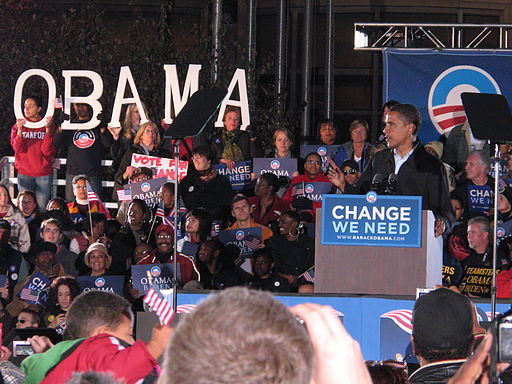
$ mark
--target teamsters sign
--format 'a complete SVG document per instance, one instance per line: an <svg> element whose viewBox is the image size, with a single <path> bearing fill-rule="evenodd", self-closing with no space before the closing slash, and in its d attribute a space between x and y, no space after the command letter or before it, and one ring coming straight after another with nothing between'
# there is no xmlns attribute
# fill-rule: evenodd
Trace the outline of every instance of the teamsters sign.
<svg viewBox="0 0 512 384"><path fill-rule="evenodd" d="M328 245L356 245L402 247L421 247L422 209L421 196L397 196L377 195L374 191L364 195L324 195L322 210L321 243Z"/></svg>

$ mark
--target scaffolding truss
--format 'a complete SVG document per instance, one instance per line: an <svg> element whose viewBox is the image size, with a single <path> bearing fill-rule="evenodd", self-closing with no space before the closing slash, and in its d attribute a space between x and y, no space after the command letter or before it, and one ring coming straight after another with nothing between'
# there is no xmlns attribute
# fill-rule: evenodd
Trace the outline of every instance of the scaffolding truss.
<svg viewBox="0 0 512 384"><path fill-rule="evenodd" d="M512 24L423 24L401 23L354 23L354 50L361 50L378 51L387 48L396 48L415 49L419 48L442 49L457 49L461 50L478 49L511 50L512 45L509 41L509 32L512 28Z"/></svg>

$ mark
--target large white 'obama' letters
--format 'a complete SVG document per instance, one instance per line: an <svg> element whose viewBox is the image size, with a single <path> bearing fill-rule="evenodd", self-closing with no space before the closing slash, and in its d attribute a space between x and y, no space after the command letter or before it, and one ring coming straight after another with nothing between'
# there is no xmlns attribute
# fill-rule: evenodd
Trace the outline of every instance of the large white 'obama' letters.
<svg viewBox="0 0 512 384"><path fill-rule="evenodd" d="M69 115L71 111L71 104L87 104L91 106L92 110L92 118L88 121L84 123L73 123L70 121L64 121L62 124L62 129L72 130L85 129L93 129L101 122L97 117L97 115L102 112L102 105L98 100L101 96L103 92L103 82L101 76L96 72L88 70L63 70L62 73L65 81L64 90L64 113ZM93 89L90 95L86 96L71 96L71 85L73 77L82 77L90 79L93 85Z"/></svg>
<svg viewBox="0 0 512 384"><path fill-rule="evenodd" d="M21 107L22 101L22 95L24 84L29 77L34 76L40 76L47 82L48 88L48 106L43 119L38 122L25 121L27 122L23 125L28 128L38 128L46 126L46 117L53 117L56 94L56 87L55 82L51 74L46 71L39 69L31 69L22 73L16 82L14 96L14 111L16 119L24 119L23 111Z"/></svg>
<svg viewBox="0 0 512 384"><path fill-rule="evenodd" d="M171 116L176 117L188 101L188 99L199 89L199 73L201 69L201 65L194 64L190 64L188 68L182 94L180 95L179 83L176 65L168 65L164 65L165 77L165 109L164 122L167 124L171 124L173 120Z"/></svg>
<svg viewBox="0 0 512 384"><path fill-rule="evenodd" d="M217 121L215 123L216 127L223 127L223 116L227 105L230 105L240 107L241 111L241 119L242 123L240 129L245 130L250 124L250 120L248 99L246 81L245 70L238 68L235 73L228 88L228 92L221 105ZM238 85L240 100L231 100L230 97L238 82Z"/></svg>
<svg viewBox="0 0 512 384"><path fill-rule="evenodd" d="M137 105L140 116L140 124L143 124L149 121L146 115L130 70L129 66L122 66L120 70L117 89L111 119L109 125L113 127L120 127L120 122L119 120L121 112L121 108L123 104L130 104L134 103ZM127 81L129 83L133 97L126 98L124 97L126 88Z"/></svg>
<svg viewBox="0 0 512 384"><path fill-rule="evenodd" d="M91 129L99 125L100 121L97 117L102 111L102 106L99 100L103 92L103 82L101 77L97 72L86 70L63 70L62 75L65 81L64 88L64 112L69 115L71 111L71 104L79 103L91 106L92 110L92 117L90 121L81 123L66 121L62 122L62 128L70 130ZM172 120L182 109L189 99L199 89L199 73L202 65L190 64L187 73L182 92L180 90L176 65L164 65L165 79L164 123L170 124ZM113 128L120 126L120 120L122 105L136 103L141 117L141 124L148 121L131 72L129 66L122 66L120 71L110 124ZM56 88L55 81L51 74L41 69L31 69L22 73L16 83L14 95L14 112L17 119L23 119L22 99L23 89L26 80L32 76L40 76L48 83L48 106L44 118L38 122L26 122L25 127L30 128L39 128L46 125L46 117L53 116L55 106ZM222 118L227 105L240 107L242 124L240 129L245 129L250 123L249 108L245 72L243 69L237 69L234 74L229 86L227 95L221 105L218 118L214 126L223 127ZM89 96L71 96L72 79L78 77L88 78L92 83L93 89ZM233 100L229 98L238 84L240 100ZM133 97L124 97L127 83L129 84Z"/></svg>

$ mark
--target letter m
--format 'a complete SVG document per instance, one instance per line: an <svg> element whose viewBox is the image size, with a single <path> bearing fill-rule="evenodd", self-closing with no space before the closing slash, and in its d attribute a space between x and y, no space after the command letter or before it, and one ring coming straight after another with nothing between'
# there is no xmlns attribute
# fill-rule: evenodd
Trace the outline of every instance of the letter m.
<svg viewBox="0 0 512 384"><path fill-rule="evenodd" d="M188 68L182 94L180 94L179 83L176 65L164 64L165 78L165 109L164 122L167 124L171 124L173 120L171 116L176 117L181 110L188 101L189 97L198 90L199 78L199 73L201 69L201 65L194 64L190 64Z"/></svg>

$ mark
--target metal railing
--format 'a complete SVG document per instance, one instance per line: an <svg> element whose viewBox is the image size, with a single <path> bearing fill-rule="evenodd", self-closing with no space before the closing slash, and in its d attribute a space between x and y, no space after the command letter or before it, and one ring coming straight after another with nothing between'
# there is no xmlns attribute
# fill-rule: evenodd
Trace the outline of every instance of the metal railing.
<svg viewBox="0 0 512 384"><path fill-rule="evenodd" d="M8 186L11 197L15 197L16 195L15 187L18 183L14 166L14 156L5 156L0 159L0 178L1 182L7 184ZM54 163L53 178L52 196L57 196L57 191L58 187L65 187L66 183L66 179L58 178L60 168L55 168L58 166L66 165L67 158L56 158ZM118 208L118 202L109 201L110 196L103 194L104 199L103 202L106 208L114 209ZM114 182L112 181L102 180L102 188L113 188ZM105 169L112 165L112 160L102 160L101 164Z"/></svg>
<svg viewBox="0 0 512 384"><path fill-rule="evenodd" d="M410 49L414 48L453 49L465 50L470 49L491 49L510 50L509 40L509 32L512 28L512 24L446 24L438 23L425 24L403 23L356 23L354 25L354 50L363 50L377 51L387 48L401 48Z"/></svg>

